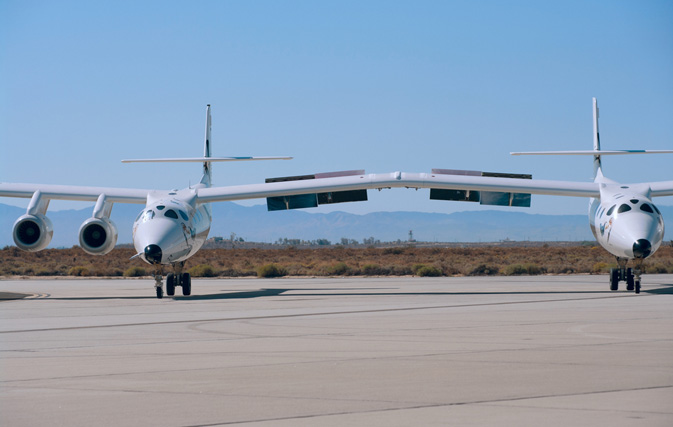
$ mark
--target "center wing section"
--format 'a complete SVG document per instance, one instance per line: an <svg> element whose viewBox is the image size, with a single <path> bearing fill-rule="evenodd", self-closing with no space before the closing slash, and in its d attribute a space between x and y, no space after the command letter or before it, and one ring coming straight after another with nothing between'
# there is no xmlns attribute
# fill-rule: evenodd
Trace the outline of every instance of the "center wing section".
<svg viewBox="0 0 673 427"><path fill-rule="evenodd" d="M309 194L315 194L374 189L399 188L429 188L433 189L536 194L581 197L600 197L599 183L541 180L493 176L450 175L439 173L416 173L394 172L378 174L360 174L347 176L321 177L317 173L313 178L294 180L269 182L261 184L204 188L197 189L198 201L203 203L261 198L270 198Z"/></svg>

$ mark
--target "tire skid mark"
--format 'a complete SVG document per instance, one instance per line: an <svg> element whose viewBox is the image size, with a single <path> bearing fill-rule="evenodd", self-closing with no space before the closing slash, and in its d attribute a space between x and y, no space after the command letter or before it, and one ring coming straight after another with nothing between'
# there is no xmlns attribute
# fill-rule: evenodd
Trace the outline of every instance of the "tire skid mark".
<svg viewBox="0 0 673 427"><path fill-rule="evenodd" d="M538 304L558 302L574 302L578 301L620 298L628 298L633 297L629 294L594 297L564 298L536 300L493 302L489 303L456 304L429 306L405 307L366 310L334 311L258 316L227 317L223 318L178 320L113 324L63 327L0 331L0 335L5 334L38 332L93 329L147 326L175 324L188 324L218 322L243 321L266 319L276 319L356 314L381 313L390 312L413 311L443 309L455 309L471 307L482 307L508 305L531 304Z"/></svg>

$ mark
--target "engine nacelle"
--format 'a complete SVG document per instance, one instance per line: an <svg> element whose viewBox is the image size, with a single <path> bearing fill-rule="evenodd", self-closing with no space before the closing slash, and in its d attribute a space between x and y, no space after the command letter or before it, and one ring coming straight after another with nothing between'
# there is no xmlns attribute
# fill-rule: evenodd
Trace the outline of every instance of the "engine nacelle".
<svg viewBox="0 0 673 427"><path fill-rule="evenodd" d="M27 214L20 217L15 221L13 229L13 238L16 245L21 249L26 251L35 252L42 250L49 244L53 236L53 227L51 221L45 216L41 214L31 215Z"/></svg>
<svg viewBox="0 0 673 427"><path fill-rule="evenodd" d="M118 236L117 228L113 222L106 218L88 218L81 226L79 232L79 240L81 248L87 253L93 255L103 255L108 253L115 247Z"/></svg>

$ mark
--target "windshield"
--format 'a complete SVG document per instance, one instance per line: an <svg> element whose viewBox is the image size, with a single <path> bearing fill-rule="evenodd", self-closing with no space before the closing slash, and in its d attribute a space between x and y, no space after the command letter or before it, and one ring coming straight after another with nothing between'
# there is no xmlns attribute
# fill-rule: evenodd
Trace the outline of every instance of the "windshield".
<svg viewBox="0 0 673 427"><path fill-rule="evenodd" d="M154 218L155 214L153 210L148 210L143 213L142 221L144 222L148 221Z"/></svg>
<svg viewBox="0 0 673 427"><path fill-rule="evenodd" d="M625 204L623 204L619 207L618 212L618 213L622 213L627 212L631 210L631 207Z"/></svg>

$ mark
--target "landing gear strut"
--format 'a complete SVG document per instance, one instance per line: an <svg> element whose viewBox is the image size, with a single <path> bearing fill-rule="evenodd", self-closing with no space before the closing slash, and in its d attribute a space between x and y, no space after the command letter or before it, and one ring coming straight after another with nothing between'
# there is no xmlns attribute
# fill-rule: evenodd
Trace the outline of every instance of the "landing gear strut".
<svg viewBox="0 0 673 427"><path fill-rule="evenodd" d="M166 275L166 295L170 296L174 296L175 292L175 287L178 286L182 287L182 294L188 297L191 293L191 278L189 273L183 273L184 262L173 264L174 272ZM159 299L163 298L163 282L161 265L157 265L155 269L155 283L156 295Z"/></svg>
<svg viewBox="0 0 673 427"><path fill-rule="evenodd" d="M614 291L618 290L618 285L620 281L625 281L627 285L627 291L633 291L637 294L640 293L641 285L641 277L642 259L635 259L635 268L626 268L626 266L628 259L624 258L617 258L619 268L614 268L610 270L610 290Z"/></svg>
<svg viewBox="0 0 673 427"><path fill-rule="evenodd" d="M634 292L639 295L641 288L641 273L643 261L643 259L636 259L635 261L634 276Z"/></svg>
<svg viewBox="0 0 673 427"><path fill-rule="evenodd" d="M163 297L162 272L162 268L160 264L155 265L155 272L154 276L155 280L155 285L156 295L158 299L162 299Z"/></svg>

